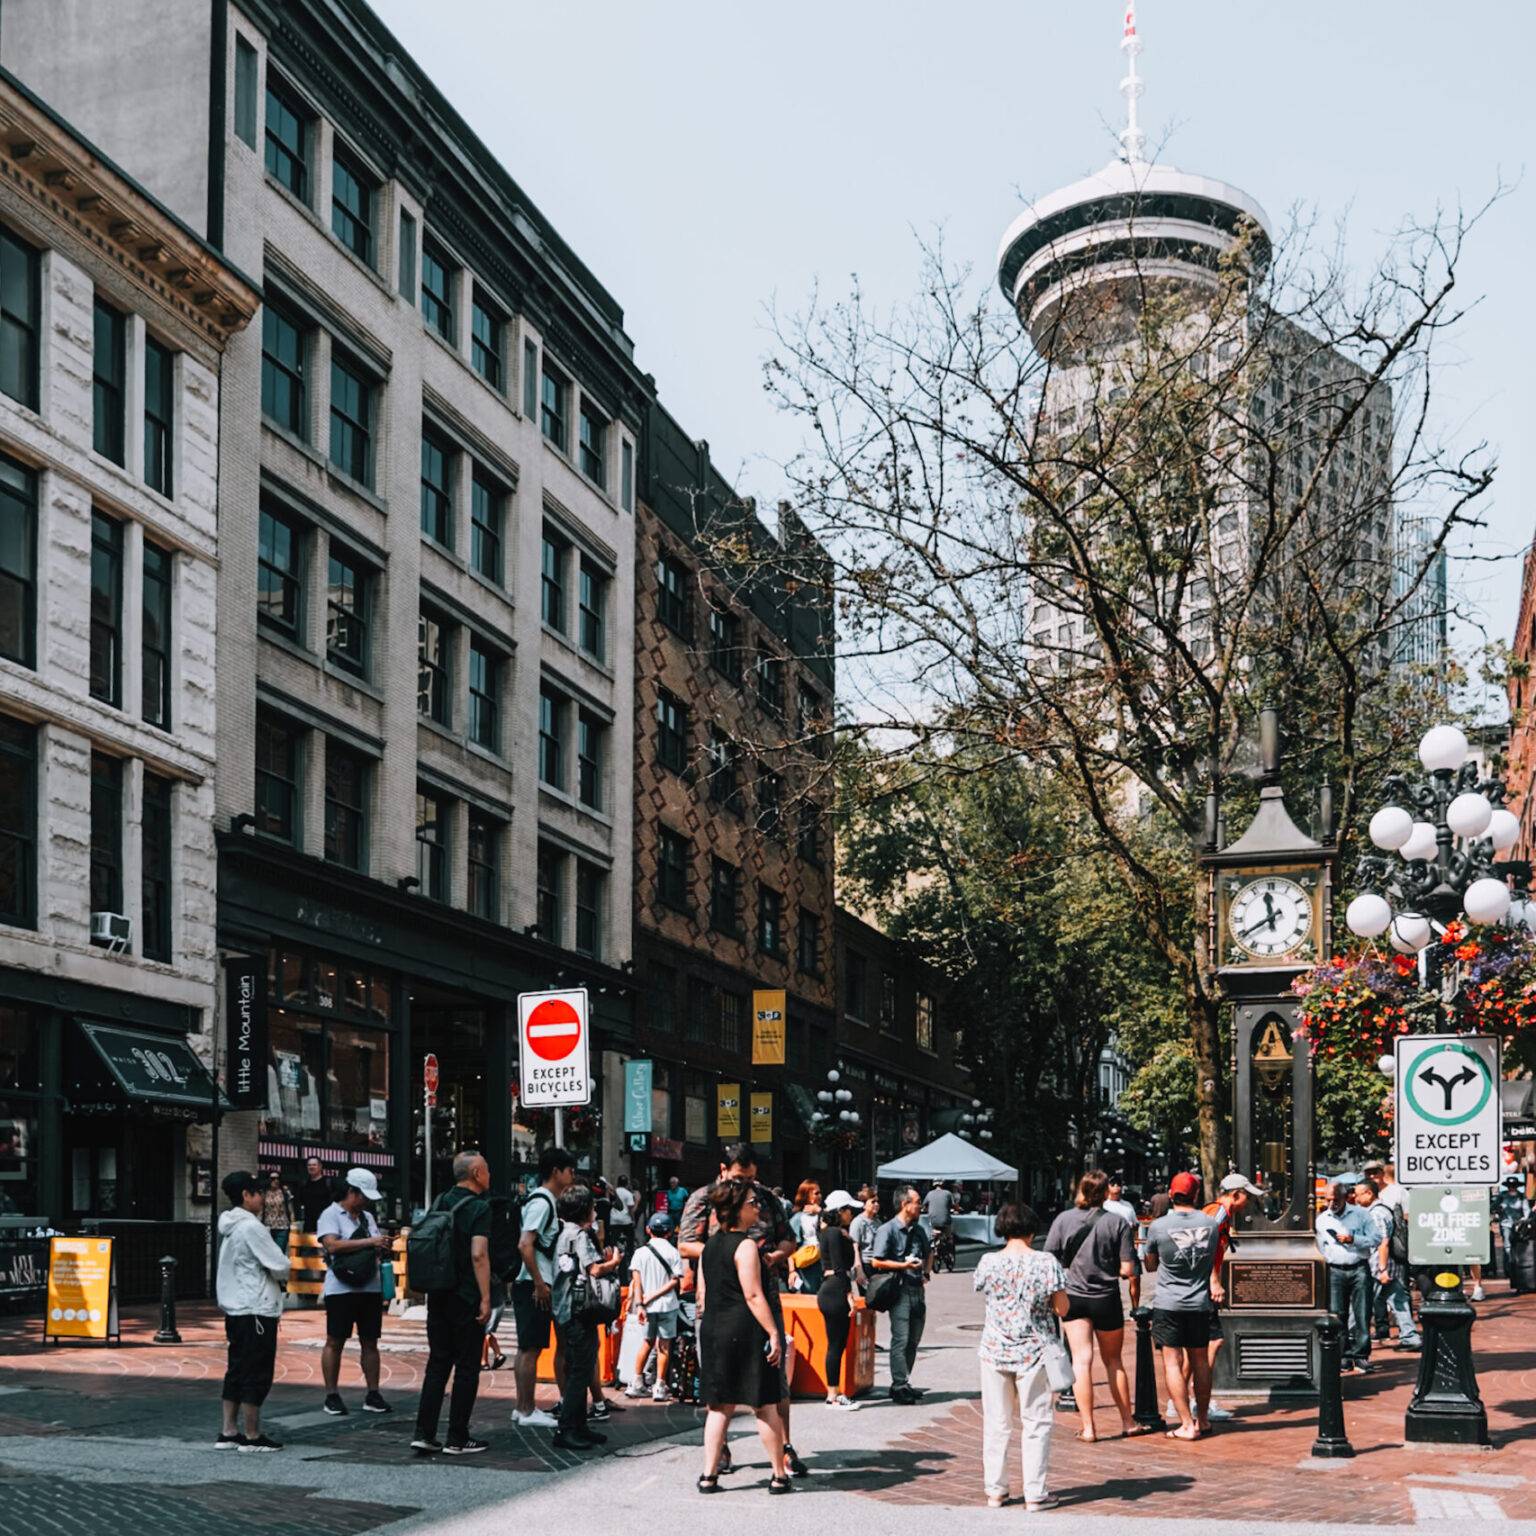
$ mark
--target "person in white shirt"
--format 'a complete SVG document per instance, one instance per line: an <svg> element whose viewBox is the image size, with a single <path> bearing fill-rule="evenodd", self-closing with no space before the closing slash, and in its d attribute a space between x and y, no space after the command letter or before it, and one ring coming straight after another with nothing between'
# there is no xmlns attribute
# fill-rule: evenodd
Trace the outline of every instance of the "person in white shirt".
<svg viewBox="0 0 1536 1536"><path fill-rule="evenodd" d="M1331 1189L1329 1205L1319 1213L1315 1223L1316 1243L1328 1269L1328 1309L1344 1327L1343 1374L1366 1375L1370 1346L1370 1282L1369 1261L1373 1247L1371 1226L1362 1210L1348 1202L1347 1185L1335 1182Z"/></svg>
<svg viewBox="0 0 1536 1536"><path fill-rule="evenodd" d="M629 1187L626 1176L619 1175L611 1192L611 1206L608 1223L610 1241L620 1250L622 1259L626 1262L633 1247L635 1233L634 1214L639 1199Z"/></svg>
<svg viewBox="0 0 1536 1536"><path fill-rule="evenodd" d="M1106 1213L1118 1215L1129 1225L1135 1242L1135 1257L1133 1274L1128 1283L1129 1299L1132 1310L1140 1305L1142 1242L1142 1231L1136 1209L1124 1196L1124 1184L1122 1175L1112 1173L1109 1180L1108 1198L1104 1202L1103 1208Z"/></svg>
<svg viewBox="0 0 1536 1536"><path fill-rule="evenodd" d="M648 1241L634 1251L630 1271L630 1292L638 1319L647 1327L625 1395L636 1398L644 1396L644 1376L653 1344L657 1351L655 1382L651 1395L654 1402L666 1402L671 1397L666 1383L672 1341L677 1337L680 1308L680 1286L684 1271L684 1262L668 1238L673 1226L669 1215L658 1213L647 1223Z"/></svg>

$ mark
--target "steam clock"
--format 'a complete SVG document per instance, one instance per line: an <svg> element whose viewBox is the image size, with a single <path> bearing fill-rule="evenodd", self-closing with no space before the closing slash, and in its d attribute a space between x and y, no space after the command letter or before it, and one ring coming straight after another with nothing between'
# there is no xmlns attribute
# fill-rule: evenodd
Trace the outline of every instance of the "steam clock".
<svg viewBox="0 0 1536 1536"><path fill-rule="evenodd" d="M1227 1301L1220 1317L1225 1345L1217 1360L1216 1387L1225 1394L1282 1397L1314 1393L1319 1382L1315 1322L1326 1313L1326 1275L1314 1243L1314 1078L1309 1044L1298 1036L1300 1002L1290 990L1293 979L1330 951L1331 872L1335 851L1325 795L1323 842L1304 834L1289 816L1280 784L1278 725L1273 711L1264 710L1260 722L1262 778L1258 810L1243 835L1224 847L1213 846L1201 857L1207 878L1209 951L1232 1010L1233 1141L1237 1167L1265 1192L1262 1204L1252 1198L1234 1232L1223 1274Z"/></svg>

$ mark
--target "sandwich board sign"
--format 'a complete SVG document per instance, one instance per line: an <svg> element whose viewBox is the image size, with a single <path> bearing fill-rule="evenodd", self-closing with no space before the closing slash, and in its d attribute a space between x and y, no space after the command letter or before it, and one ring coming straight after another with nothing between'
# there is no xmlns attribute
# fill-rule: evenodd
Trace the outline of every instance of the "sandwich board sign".
<svg viewBox="0 0 1536 1536"><path fill-rule="evenodd" d="M584 988L518 994L520 1102L529 1107L559 1108L586 1105L591 1101L590 1044L588 994Z"/></svg>
<svg viewBox="0 0 1536 1536"><path fill-rule="evenodd" d="M1397 1178L1406 1186L1490 1186L1499 1179L1502 1127L1500 1095L1500 1040L1494 1036L1406 1035L1394 1040L1395 1082L1394 1145Z"/></svg>

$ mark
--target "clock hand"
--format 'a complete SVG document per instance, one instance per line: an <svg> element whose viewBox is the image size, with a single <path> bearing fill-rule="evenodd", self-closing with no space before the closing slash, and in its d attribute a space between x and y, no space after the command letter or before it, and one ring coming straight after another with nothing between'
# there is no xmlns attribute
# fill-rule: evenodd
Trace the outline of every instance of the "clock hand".
<svg viewBox="0 0 1536 1536"><path fill-rule="evenodd" d="M1276 923L1276 913L1272 897L1269 893L1265 892L1263 897L1267 915L1266 922L1269 927L1273 928Z"/></svg>

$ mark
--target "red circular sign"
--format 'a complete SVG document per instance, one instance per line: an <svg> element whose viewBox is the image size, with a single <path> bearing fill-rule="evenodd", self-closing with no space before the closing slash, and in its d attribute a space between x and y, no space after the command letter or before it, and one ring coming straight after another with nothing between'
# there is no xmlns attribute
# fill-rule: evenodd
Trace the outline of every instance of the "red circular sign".
<svg viewBox="0 0 1536 1536"><path fill-rule="evenodd" d="M559 1061L569 1055L581 1041L581 1027L579 1015L571 1004L560 998L550 998L536 1005L528 1016L524 1031L529 1048L544 1061Z"/></svg>
<svg viewBox="0 0 1536 1536"><path fill-rule="evenodd" d="M435 1054L429 1054L425 1057L424 1066L424 1085L429 1093L434 1093L439 1084L439 1064Z"/></svg>

